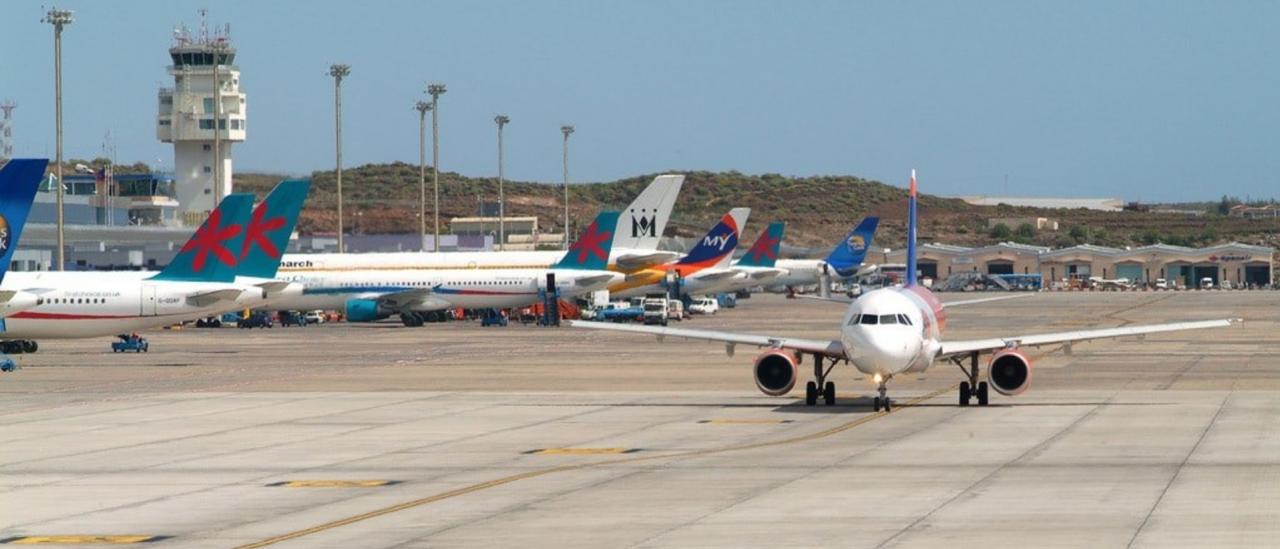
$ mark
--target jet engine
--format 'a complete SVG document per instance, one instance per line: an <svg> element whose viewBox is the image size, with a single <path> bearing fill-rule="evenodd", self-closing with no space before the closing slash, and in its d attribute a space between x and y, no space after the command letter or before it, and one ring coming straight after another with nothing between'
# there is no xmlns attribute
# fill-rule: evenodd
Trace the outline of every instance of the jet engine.
<svg viewBox="0 0 1280 549"><path fill-rule="evenodd" d="M376 300L358 299L349 299L345 305L346 313L348 321L359 322L373 322L388 317L391 313L380 306Z"/></svg>
<svg viewBox="0 0 1280 549"><path fill-rule="evenodd" d="M791 391L797 381L797 363L791 354L778 350L770 350L758 356L755 361L754 370L754 375L757 386L764 394L771 396L782 396Z"/></svg>
<svg viewBox="0 0 1280 549"><path fill-rule="evenodd" d="M989 377L992 387L1001 394L1008 396L1016 395L1025 391L1029 385L1032 377L1031 363L1027 356L1017 349L1006 349L993 354L989 367Z"/></svg>

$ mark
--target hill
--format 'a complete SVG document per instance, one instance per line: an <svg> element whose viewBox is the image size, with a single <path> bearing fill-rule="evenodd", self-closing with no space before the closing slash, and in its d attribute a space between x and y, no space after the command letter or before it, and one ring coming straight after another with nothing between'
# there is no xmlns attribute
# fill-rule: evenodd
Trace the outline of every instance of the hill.
<svg viewBox="0 0 1280 549"><path fill-rule="evenodd" d="M730 207L745 206L754 209L747 237L753 239L764 221L780 220L788 222L786 242L799 247L828 246L864 215L875 214L883 217L877 244L895 248L904 242L906 190L902 188L851 176L788 177L775 174L749 175L733 172L685 172L686 181L667 233L676 236L698 236ZM1233 241L1275 246L1280 219L1257 220L1227 217L1212 211L1199 215L1133 211L1115 212L999 206L973 206L958 199L921 195L921 241L973 246L1012 241L1058 247L1084 243L1122 247L1157 243L1197 246ZM348 230L364 233L401 233L416 232L419 194L418 166L404 163L359 166L344 171L345 208L348 215ZM655 175L648 174L611 182L575 184L570 187L571 223L578 228L603 208L623 208ZM505 184L508 216L537 215L543 232L561 231L563 188L557 184L509 181ZM442 232L451 217L476 215L480 200L497 201L497 178L471 178L452 172L440 173ZM332 233L336 226L336 182L333 171L313 172L313 189L298 229L305 233ZM1045 217L1059 222L1058 231L1037 231L1030 227L987 227L989 218ZM269 174L235 174L236 190L264 194L282 177ZM431 215L431 179L427 175L427 213Z"/></svg>

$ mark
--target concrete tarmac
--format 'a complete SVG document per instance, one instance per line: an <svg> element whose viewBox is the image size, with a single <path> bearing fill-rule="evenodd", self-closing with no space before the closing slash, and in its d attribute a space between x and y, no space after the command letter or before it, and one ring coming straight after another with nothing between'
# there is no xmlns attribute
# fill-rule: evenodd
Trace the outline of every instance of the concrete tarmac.
<svg viewBox="0 0 1280 549"><path fill-rule="evenodd" d="M1069 356L1052 347L1036 351L1033 387L1020 397L996 397L989 408L956 407L956 367L939 363L925 376L896 378L889 387L899 406L889 415L870 411L871 383L843 365L833 374L840 393L837 407L805 407L800 396L772 398L757 394L749 370L754 351L743 347L730 359L721 345L577 330L453 323L408 329L389 323L298 328L156 331L149 354L112 355L106 340L42 341L40 353L19 357L23 368L0 379L0 543L135 541L165 547L473 547L477 546L642 547L1089 547L1270 546L1280 537L1280 364L1275 358L1280 292L1060 293L949 310L948 336L955 339L1182 320L1245 317L1243 326L1077 345ZM697 317L685 326L816 338L833 336L842 306L759 295L713 317Z"/></svg>

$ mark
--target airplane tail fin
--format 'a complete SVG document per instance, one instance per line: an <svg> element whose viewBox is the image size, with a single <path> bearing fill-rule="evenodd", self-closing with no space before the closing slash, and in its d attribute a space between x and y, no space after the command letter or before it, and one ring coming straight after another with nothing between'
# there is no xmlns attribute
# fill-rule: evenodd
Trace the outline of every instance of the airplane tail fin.
<svg viewBox="0 0 1280 549"><path fill-rule="evenodd" d="M760 267L773 267L777 261L785 228L785 222L773 222L765 229L738 263L738 265Z"/></svg>
<svg viewBox="0 0 1280 549"><path fill-rule="evenodd" d="M263 201L254 208L250 220L245 229L246 233L239 254L238 275L262 278L274 278L308 193L311 181L307 179L281 181Z"/></svg>
<svg viewBox="0 0 1280 549"><path fill-rule="evenodd" d="M43 178L48 163L48 159L11 159L0 168L0 280L2 280L9 267L11 258L20 241L20 237L38 188Z"/></svg>
<svg viewBox="0 0 1280 549"><path fill-rule="evenodd" d="M659 175L642 191L622 213L617 223L614 243L618 248L651 250L656 250L676 200L685 179L685 175Z"/></svg>
<svg viewBox="0 0 1280 549"><path fill-rule="evenodd" d="M153 276L153 280L216 282L232 282L237 274L238 253L242 248L247 226L249 222L254 199L253 194L237 193L226 196L201 226L185 244L165 269Z"/></svg>
<svg viewBox="0 0 1280 549"><path fill-rule="evenodd" d="M680 259L677 263L701 268L707 268L727 265L731 259L738 242L741 228L745 225L750 213L750 208L734 208L719 221L694 247L684 258Z"/></svg>
<svg viewBox="0 0 1280 549"><path fill-rule="evenodd" d="M617 230L619 212L601 212L554 267L561 269L600 270L606 270Z"/></svg>
<svg viewBox="0 0 1280 549"><path fill-rule="evenodd" d="M826 263L842 276L850 276L856 272L865 259L866 254L872 243L879 221L878 217L871 216L865 218L852 230L845 236L844 240L836 245L826 259Z"/></svg>
<svg viewBox="0 0 1280 549"><path fill-rule="evenodd" d="M917 282L917 190L916 173L912 168L909 186L907 232L906 269L906 281L905 286L915 286Z"/></svg>

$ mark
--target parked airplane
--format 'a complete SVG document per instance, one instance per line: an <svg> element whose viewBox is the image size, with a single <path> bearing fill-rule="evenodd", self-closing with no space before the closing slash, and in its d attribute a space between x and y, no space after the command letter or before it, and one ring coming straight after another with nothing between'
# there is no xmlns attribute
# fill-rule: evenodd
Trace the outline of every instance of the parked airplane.
<svg viewBox="0 0 1280 549"><path fill-rule="evenodd" d="M20 241L20 237L33 202L35 194L44 175L48 163L47 159L11 159L0 168L0 284L3 281L10 265L11 258ZM18 312L35 307L39 297L32 293L14 290L0 290L0 317L6 317ZM0 351L5 352L0 343Z"/></svg>
<svg viewBox="0 0 1280 549"><path fill-rule="evenodd" d="M529 268L412 269L396 270L377 269L340 271L321 270L295 271L283 275L286 280L303 284L303 295L272 300L272 306L281 309L344 309L350 321L374 321L398 314L406 326L420 326L423 320L419 313L455 308L511 308L535 304L547 286L547 274L552 273L561 298L569 298L599 290L624 278L621 273L606 270L619 212L605 212L600 214L567 252L555 252L563 257L553 267Z"/></svg>
<svg viewBox="0 0 1280 549"><path fill-rule="evenodd" d="M712 294L737 291L770 284L778 277L786 274L786 270L776 267L786 224L780 221L769 224L743 256L733 262L732 269L738 274L703 289L702 293Z"/></svg>
<svg viewBox="0 0 1280 549"><path fill-rule="evenodd" d="M740 229L745 225L750 213L750 208L734 208L727 214L683 257L673 263L645 268L628 274L625 281L609 286L611 296L622 297L642 296L654 293L667 293L669 284L675 279L679 279L682 294L689 295L704 294L720 281L730 279L741 274L729 266L740 235Z"/></svg>
<svg viewBox="0 0 1280 549"><path fill-rule="evenodd" d="M959 404L966 407L975 396L979 405L988 405L990 386L1003 395L1016 395L1028 389L1032 376L1032 363L1022 348L1056 344L1070 345L1075 342L1183 330L1223 327L1238 323L1240 319L1208 320L1085 330L961 341L946 341L941 337L946 324L945 308L1009 298L1001 297L942 303L926 288L917 285L916 235L917 231L917 190L914 170L910 179L908 215L907 272L906 285L867 292L851 303L840 324L839 339L817 340L711 331L573 321L572 326L724 342L730 356L736 344L769 348L755 359L754 371L757 387L768 396L785 396L797 382L800 359L806 352L814 358L814 380L806 385L806 403L813 406L820 394L828 406L835 403L835 385L826 379L835 365L844 361L872 378L879 389L874 401L875 411L891 409L885 384L896 375L923 372L939 360L949 360L965 371L966 379L959 386ZM988 381L979 381L979 354L990 353Z"/></svg>
<svg viewBox="0 0 1280 549"><path fill-rule="evenodd" d="M862 266L867 252L871 246L879 221L879 217L866 217L837 244L825 259L779 259L775 266L786 272L770 282L769 289L773 290L792 289L825 284L833 278L849 279L869 274L877 268L873 265Z"/></svg>
<svg viewBox="0 0 1280 549"><path fill-rule="evenodd" d="M313 254L285 254L281 269L285 273L305 273L309 275L320 271L381 270L407 271L412 270L493 269L522 269L545 270L560 261L564 251L505 251L501 252L450 252L434 253L412 252L346 254L333 253ZM629 272L649 266L667 263L679 257L679 253L657 249L671 212L684 180L684 175L662 175L655 178L620 215L615 229L610 232L616 237L608 268L622 272Z"/></svg>
<svg viewBox="0 0 1280 549"><path fill-rule="evenodd" d="M36 307L0 320L0 336L9 348L16 346L26 352L34 352L37 347L32 338L64 339L104 336L151 328L240 308L261 299L265 289L254 286L234 284L238 254L242 249L253 200L252 194L232 194L225 198L164 270L148 278L96 272L16 272L5 278L0 290L24 290L38 295Z"/></svg>

